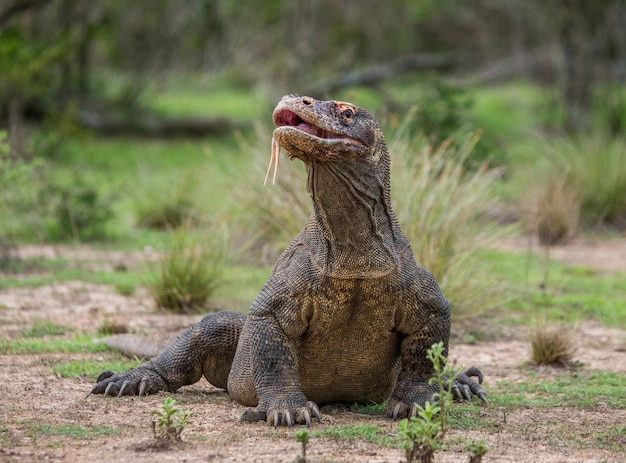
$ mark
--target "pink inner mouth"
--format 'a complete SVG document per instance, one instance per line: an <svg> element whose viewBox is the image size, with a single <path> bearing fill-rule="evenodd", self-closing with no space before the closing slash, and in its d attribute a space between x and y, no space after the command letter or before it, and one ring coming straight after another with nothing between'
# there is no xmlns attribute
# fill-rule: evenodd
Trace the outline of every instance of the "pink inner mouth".
<svg viewBox="0 0 626 463"><path fill-rule="evenodd" d="M283 110L274 116L274 123L278 126L289 126L297 128L302 131L321 138L327 139L346 138L342 136L325 130L309 123L308 123L292 111L288 110Z"/></svg>

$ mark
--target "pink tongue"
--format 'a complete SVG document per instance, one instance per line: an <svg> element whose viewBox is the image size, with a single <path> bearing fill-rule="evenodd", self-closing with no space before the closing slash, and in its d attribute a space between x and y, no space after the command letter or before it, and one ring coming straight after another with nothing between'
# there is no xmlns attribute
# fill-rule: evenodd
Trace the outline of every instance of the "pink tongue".
<svg viewBox="0 0 626 463"><path fill-rule="evenodd" d="M303 122L297 125L297 128L305 132L313 135L317 135L318 129L307 124Z"/></svg>

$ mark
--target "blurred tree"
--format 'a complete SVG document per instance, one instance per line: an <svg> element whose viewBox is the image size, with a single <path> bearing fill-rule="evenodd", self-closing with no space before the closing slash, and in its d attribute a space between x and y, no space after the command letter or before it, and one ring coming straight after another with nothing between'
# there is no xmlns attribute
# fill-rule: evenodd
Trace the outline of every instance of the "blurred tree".
<svg viewBox="0 0 626 463"><path fill-rule="evenodd" d="M492 72L479 75L504 79L522 75L547 81L558 74L563 86L562 97L567 116L567 126L576 131L586 126L594 83L612 76L599 71L607 69L607 63L623 63L626 59L625 19L626 7L624 0L467 0L410 0L342 2L331 0L151 0L88 2L82 0L1 0L0 13L0 124L17 121L34 106L39 116L77 100L79 107L105 95L111 100L111 94L98 87L112 75L125 80L115 96L123 109L137 107L147 84L172 72L221 73L248 85L264 85L273 94L303 91L321 80L349 71L403 62L417 54L427 52L453 52L458 58L445 72L465 73L488 65ZM391 66L381 79L412 68L404 66ZM561 51L562 60L547 61L556 47Z"/></svg>
<svg viewBox="0 0 626 463"><path fill-rule="evenodd" d="M565 125L568 130L574 132L582 131L589 128L589 118L592 101L592 91L594 82L601 77L598 72L599 60L608 58L606 51L611 45L606 31L611 29L611 19L617 16L617 10L623 2L619 0L558 0L551 2L541 2L548 11L555 19L558 31L558 37L563 57L563 66L562 89L565 114Z"/></svg>

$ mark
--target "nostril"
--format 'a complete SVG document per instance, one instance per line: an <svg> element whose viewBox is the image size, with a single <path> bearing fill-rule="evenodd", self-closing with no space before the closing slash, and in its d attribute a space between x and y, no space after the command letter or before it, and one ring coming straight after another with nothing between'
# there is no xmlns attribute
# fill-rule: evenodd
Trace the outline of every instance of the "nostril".
<svg viewBox="0 0 626 463"><path fill-rule="evenodd" d="M302 102L306 105L311 105L313 103L312 99L307 97L303 97L302 100Z"/></svg>

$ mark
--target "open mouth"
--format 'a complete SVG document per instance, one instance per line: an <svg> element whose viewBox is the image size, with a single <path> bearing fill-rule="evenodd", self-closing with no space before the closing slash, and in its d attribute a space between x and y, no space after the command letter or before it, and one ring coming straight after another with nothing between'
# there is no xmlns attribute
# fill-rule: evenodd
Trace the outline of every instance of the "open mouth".
<svg viewBox="0 0 626 463"><path fill-rule="evenodd" d="M274 117L274 122L277 126L282 127L287 126L296 128L304 132L322 139L345 139L351 142L360 144L359 142L346 136L323 129L306 121L292 111L286 109L277 113Z"/></svg>
<svg viewBox="0 0 626 463"><path fill-rule="evenodd" d="M287 109L283 109L274 114L274 123L279 127L292 127L317 138L329 140L338 140L355 145L363 146L363 143L350 137L337 133L329 131L308 122L303 119L294 112ZM274 184L276 179L280 154L280 146L274 135L272 138L270 162L265 176L264 185L267 183L272 167L274 168L272 184Z"/></svg>

